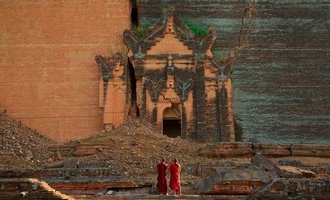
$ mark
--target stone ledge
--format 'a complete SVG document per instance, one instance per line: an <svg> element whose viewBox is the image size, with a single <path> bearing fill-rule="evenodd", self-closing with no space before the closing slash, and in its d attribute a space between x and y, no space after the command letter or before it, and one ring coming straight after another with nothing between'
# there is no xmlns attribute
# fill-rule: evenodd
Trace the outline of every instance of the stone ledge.
<svg viewBox="0 0 330 200"><path fill-rule="evenodd" d="M1 184L0 193L0 200L5 199L7 200L12 199L19 199L24 198L28 199L53 200L73 200L75 199L71 197L63 194L49 186L46 182L42 181L37 180L39 179L23 178L7 178L5 179L0 179L0 186Z"/></svg>
<svg viewBox="0 0 330 200"><path fill-rule="evenodd" d="M48 183L55 189L71 195L72 194L85 194L94 195L100 193L105 194L108 190L113 188L116 189L120 188L121 189L135 189L144 186L139 186L132 182L128 181L107 181L89 180L91 181L83 182L78 181L66 182L65 181L61 182L57 181L56 183ZM145 186L148 187L152 187L150 186Z"/></svg>
<svg viewBox="0 0 330 200"><path fill-rule="evenodd" d="M116 177L123 178L112 172L114 171L110 168L60 168L58 169L38 169L34 170L30 169L20 169L4 170L0 170L0 178L42 178L63 177L71 177L69 176L76 177L98 177L102 176L109 177Z"/></svg>
<svg viewBox="0 0 330 200"><path fill-rule="evenodd" d="M302 144L263 144L259 143L255 144L251 143L221 143L219 144L215 144L209 145L201 150L200 148L199 154L203 156L210 157L217 157L221 158L228 157L250 157L259 152L268 157L280 157L295 156L318 157L330 157L330 145L324 145Z"/></svg>
<svg viewBox="0 0 330 200"><path fill-rule="evenodd" d="M204 148L199 150L199 154L203 156L210 157L249 157L253 155L253 153L252 144L248 143L220 143L222 144L208 145L208 146Z"/></svg>
<svg viewBox="0 0 330 200"><path fill-rule="evenodd" d="M330 145L320 145L302 144L294 144L293 146L292 144L290 148L292 153L291 155L294 156L306 156L325 157L330 157Z"/></svg>

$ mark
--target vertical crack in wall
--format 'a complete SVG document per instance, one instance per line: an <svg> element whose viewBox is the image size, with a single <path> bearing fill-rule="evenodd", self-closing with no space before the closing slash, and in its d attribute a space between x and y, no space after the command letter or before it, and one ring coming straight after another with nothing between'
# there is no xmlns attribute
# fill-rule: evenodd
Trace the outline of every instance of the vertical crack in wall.
<svg viewBox="0 0 330 200"><path fill-rule="evenodd" d="M138 13L137 4L136 0L130 0L131 6L131 14L130 18L131 20L131 24L132 28L137 27L139 23L139 18Z"/></svg>
<svg viewBox="0 0 330 200"><path fill-rule="evenodd" d="M236 48L235 48L237 51L242 49L248 47L249 43L249 35L250 37L252 23L253 17L256 11L256 0L250 0L247 4L244 10L244 15L241 20L241 25L238 40L238 44Z"/></svg>
<svg viewBox="0 0 330 200"><path fill-rule="evenodd" d="M233 48L230 52L230 56L233 63L236 59L236 57L239 51L245 48L248 48L250 44L249 39L251 32L253 18L256 13L256 7L257 5L256 0L249 0L246 5L244 11L244 15L242 16L240 29L238 39L237 46ZM239 122L239 116L234 116L234 127L235 131L236 141L242 141L243 137L243 130Z"/></svg>
<svg viewBox="0 0 330 200"><path fill-rule="evenodd" d="M131 93L130 98L131 109L130 107L129 115L137 117L140 115L138 106L137 105L137 97L136 84L135 71L133 66L129 59L128 58L127 66L129 74L127 75L129 75L130 87L130 91Z"/></svg>
<svg viewBox="0 0 330 200"><path fill-rule="evenodd" d="M129 113L129 115L139 117L140 114L139 109L137 105L137 96L136 85L135 70L130 60L128 58L127 66L129 73L130 88L131 96L131 107ZM131 25L131 29L137 28L139 19L138 13L137 4L136 0L130 0L131 8L130 19Z"/></svg>

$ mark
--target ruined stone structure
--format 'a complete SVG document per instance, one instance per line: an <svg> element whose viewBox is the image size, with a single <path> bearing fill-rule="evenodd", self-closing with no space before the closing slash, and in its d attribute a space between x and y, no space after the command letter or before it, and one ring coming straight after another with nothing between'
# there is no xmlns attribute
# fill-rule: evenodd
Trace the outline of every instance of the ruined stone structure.
<svg viewBox="0 0 330 200"><path fill-rule="evenodd" d="M0 4L0 87L0 111L6 110L7 115L38 131L51 139L60 142L87 137L103 130L104 111L101 96L99 83L100 74L95 65L95 55L111 55L116 52L125 52L126 46L123 41L123 32L133 24L156 22L161 16L161 10L168 5L175 6L178 15L191 20L203 27L216 27L217 41L213 46L214 52L221 53L229 52L233 49L240 48L236 55L235 67L231 79L235 118L240 129L236 129L236 141L243 141L273 143L329 143L330 123L329 107L330 103L329 36L329 4L321 0L280 1L265 0L261 1L245 0L222 1L218 0L207 1L203 0L110 0L79 0L19 1L2 0ZM115 106L116 112L129 113L128 106L135 97L127 97L122 106L125 110ZM139 114L148 116L139 104ZM132 87L125 86L124 90L130 95ZM124 53L121 65L125 66L126 59ZM167 59L163 58L163 65ZM172 56L174 63L176 58Z"/></svg>
<svg viewBox="0 0 330 200"><path fill-rule="evenodd" d="M140 116L151 122L165 134L171 137L193 138L199 141L235 141L234 120L233 116L232 93L230 76L232 63L229 58L227 63L221 63L214 58L211 50L216 38L215 29L211 28L208 33L200 37L195 36L193 32L173 14L170 10L163 18L147 31L144 38L138 38L136 33L126 30L124 34L124 40L129 49L128 56L134 70L131 83L127 77L128 71L122 63L119 53L112 58L105 58L101 56L95 56L102 74L100 84L100 106L104 108L103 123L109 127L122 125L130 109L137 107ZM130 83L136 86L130 91Z"/></svg>
<svg viewBox="0 0 330 200"><path fill-rule="evenodd" d="M183 17L188 18L203 27L215 27L217 31L217 41L214 47L215 52L226 53L236 48L240 49L236 55L236 60L232 75L234 113L241 131L237 131L237 141L257 141L265 143L317 143L330 144L330 84L329 51L330 41L329 34L330 4L321 0L312 1L308 0L281 0L277 1L269 0L256 1L252 0L232 0L228 1L216 0L209 1L199 0L138 0L138 11L142 23L151 23L161 16L160 10L167 5L175 6L177 14Z"/></svg>

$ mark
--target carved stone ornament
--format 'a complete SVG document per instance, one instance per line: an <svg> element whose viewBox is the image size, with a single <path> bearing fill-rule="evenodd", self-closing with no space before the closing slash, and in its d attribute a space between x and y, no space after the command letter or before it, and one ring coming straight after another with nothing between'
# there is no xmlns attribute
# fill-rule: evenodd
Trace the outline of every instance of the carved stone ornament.
<svg viewBox="0 0 330 200"><path fill-rule="evenodd" d="M123 59L119 52L110 57L104 57L100 55L96 55L95 59L97 63L102 76L104 82L108 82L109 80L114 78L115 74L118 69L118 67L121 67L122 61ZM121 78L123 78L122 76Z"/></svg>
<svg viewBox="0 0 330 200"><path fill-rule="evenodd" d="M157 101L159 97L159 94L163 93L166 88L166 81L164 79L156 80L147 79L145 82L145 86L148 91L149 92L151 96L151 100L153 101Z"/></svg>
<svg viewBox="0 0 330 200"><path fill-rule="evenodd" d="M187 100L189 91L193 88L193 80L191 79L189 79L185 81L183 81L177 78L175 81L176 82L175 86L176 91L180 97L180 100L183 101Z"/></svg>

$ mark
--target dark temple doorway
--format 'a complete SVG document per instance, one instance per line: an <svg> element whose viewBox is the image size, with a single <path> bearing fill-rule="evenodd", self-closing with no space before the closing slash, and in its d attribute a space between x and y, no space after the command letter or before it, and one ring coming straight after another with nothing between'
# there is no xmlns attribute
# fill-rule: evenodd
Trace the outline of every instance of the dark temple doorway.
<svg viewBox="0 0 330 200"><path fill-rule="evenodd" d="M164 110L163 117L163 134L173 138L180 136L181 136L181 116L180 112L178 108L167 108Z"/></svg>
<svg viewBox="0 0 330 200"><path fill-rule="evenodd" d="M171 120L164 119L163 122L163 134L168 135L166 136L174 138L180 136L181 136L181 125L180 120L175 120L169 119Z"/></svg>

